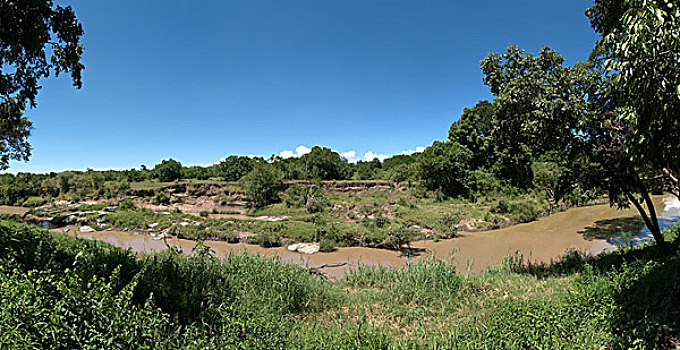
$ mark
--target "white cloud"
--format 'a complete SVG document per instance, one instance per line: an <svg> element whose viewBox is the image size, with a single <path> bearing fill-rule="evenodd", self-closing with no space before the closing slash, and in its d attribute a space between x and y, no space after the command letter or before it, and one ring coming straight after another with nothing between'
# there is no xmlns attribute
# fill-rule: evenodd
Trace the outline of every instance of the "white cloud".
<svg viewBox="0 0 680 350"><path fill-rule="evenodd" d="M305 154L311 153L311 149L303 145L299 145L295 150L296 151L289 150L285 150L279 153L279 157L280 157L284 159L296 157L300 157Z"/></svg>
<svg viewBox="0 0 680 350"><path fill-rule="evenodd" d="M340 156L344 158L350 163L355 163L359 160L357 157L356 151L352 150L351 151L343 152L340 153Z"/></svg>
<svg viewBox="0 0 680 350"><path fill-rule="evenodd" d="M426 148L421 146L417 146L415 151L411 149L405 150L400 153L402 155L412 155L416 153L420 153L424 151L425 151Z"/></svg>
<svg viewBox="0 0 680 350"><path fill-rule="evenodd" d="M303 145L299 145L295 150L296 150L297 157L299 157L305 154L307 154L311 152L311 149Z"/></svg>
<svg viewBox="0 0 680 350"><path fill-rule="evenodd" d="M343 152L335 150L333 151L338 153L350 163L355 163L359 161L371 161L378 158L381 162L394 155L388 155L371 151L366 152L363 157L359 157L356 150L351 150ZM298 158L305 154L310 153L311 149L303 144L293 150L284 150L279 153L279 157L284 159L291 158ZM414 150L412 149L405 150L397 154L408 155L423 152L426 147L418 146Z"/></svg>
<svg viewBox="0 0 680 350"><path fill-rule="evenodd" d="M384 154L376 154L371 151L370 151L364 154L364 160L367 161L371 161L374 159L379 159L381 162L390 157Z"/></svg>
<svg viewBox="0 0 680 350"><path fill-rule="evenodd" d="M294 152L291 150L283 150L279 155L281 158L286 159L291 158L296 156Z"/></svg>

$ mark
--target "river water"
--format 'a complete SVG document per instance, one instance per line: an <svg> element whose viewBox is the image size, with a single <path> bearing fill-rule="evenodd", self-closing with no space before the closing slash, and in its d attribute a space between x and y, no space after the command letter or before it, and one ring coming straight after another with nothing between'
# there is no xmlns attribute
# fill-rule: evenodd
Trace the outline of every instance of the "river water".
<svg viewBox="0 0 680 350"><path fill-rule="evenodd" d="M568 250L578 250L595 254L624 245L636 245L651 239L651 235L645 227L635 209L618 210L607 205L597 205L572 209L545 217L533 222L511 226L503 229L480 232L461 232L459 237L435 242L431 240L412 242L411 247L417 251L417 255L407 257L396 251L361 247L342 247L333 252L308 255L288 251L285 247L265 248L255 245L239 243L235 244L218 241L206 241L218 257L245 252L266 255L277 255L283 262L297 263L312 267L317 267L332 278L340 277L350 269L360 265L400 267L418 259L432 258L452 259L461 273L478 273L493 264L498 264L504 256L519 254L526 260L534 262L549 262L560 257ZM147 235L116 231L104 231L88 233L78 233L76 227L68 227L68 233L82 238L101 240L123 248L146 253L158 252L168 248L166 244L180 248L183 252L190 252L196 243L190 240L170 238L166 241L153 239ZM653 198L659 217L659 223L664 229L680 221L680 203L676 198L657 196ZM26 211L13 207L0 207L0 212L22 214ZM54 231L64 232L65 227Z"/></svg>

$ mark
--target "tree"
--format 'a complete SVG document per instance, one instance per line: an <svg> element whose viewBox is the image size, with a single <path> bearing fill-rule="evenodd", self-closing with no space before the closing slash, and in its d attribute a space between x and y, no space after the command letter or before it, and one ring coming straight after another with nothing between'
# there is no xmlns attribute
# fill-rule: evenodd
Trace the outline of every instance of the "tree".
<svg viewBox="0 0 680 350"><path fill-rule="evenodd" d="M167 159L169 160L164 160L159 164L156 165L153 170L154 177L159 179L160 181L165 182L173 181L181 179L182 164L172 159Z"/></svg>
<svg viewBox="0 0 680 350"><path fill-rule="evenodd" d="M471 152L464 146L453 142L444 142L436 141L430 146L418 157L419 161L420 175L423 181L423 185L430 190L438 190L448 196L455 196L466 195L468 191L469 162L472 156Z"/></svg>
<svg viewBox="0 0 680 350"><path fill-rule="evenodd" d="M52 74L58 75L63 72L69 72L74 86L81 88L81 71L85 68L80 62L83 50L80 40L83 30L70 6L64 7L54 5L52 1L11 1L1 0L0 5L0 170L8 169L10 159L25 161L31 156L31 147L28 141L32 124L24 114L27 107L36 108L36 97L40 88L39 79L48 77Z"/></svg>
<svg viewBox="0 0 680 350"><path fill-rule="evenodd" d="M245 190L253 206L257 207L261 207L272 203L278 199L277 195L282 186L282 182L283 174L277 169L270 164L266 163L258 163L250 173L249 173L240 180L241 185Z"/></svg>
<svg viewBox="0 0 680 350"><path fill-rule="evenodd" d="M663 242L652 201L649 195L651 168L638 157L632 157L627 145L637 126L628 119L620 117L620 110L617 106L619 91L610 76L605 75L591 62L578 63L571 67L562 66L562 56L545 47L536 58L512 47L503 55L490 54L482 63L486 82L496 96L493 105L498 124L492 133L501 165L510 164L509 170L522 165L528 166L540 155L552 153L562 155L554 161L561 162L559 186L555 194L558 200L577 190L592 190L596 193L607 193L611 204L623 207L634 205L657 241ZM517 154L524 154L524 159L517 159ZM521 176L522 171L510 176ZM646 209L641 203L646 203Z"/></svg>
<svg viewBox="0 0 680 350"><path fill-rule="evenodd" d="M236 181L252 171L255 165L260 160L244 156L231 155L223 160L218 164L214 166L215 175L226 181Z"/></svg>
<svg viewBox="0 0 680 350"><path fill-rule="evenodd" d="M346 179L348 174L347 163L340 155L329 148L324 147L314 146L310 153L303 155L300 159L305 171L304 177L308 179L335 180L341 180Z"/></svg>
<svg viewBox="0 0 680 350"><path fill-rule="evenodd" d="M622 145L631 162L647 167L658 180L658 186L680 198L680 155L677 145L680 134L680 52L680 9L677 1L663 0L645 0L610 1L597 0L587 12L593 27L602 37L592 55L594 60L602 63L608 78L604 81L609 85L607 90L610 108L618 114L620 123L631 126Z"/></svg>
<svg viewBox="0 0 680 350"><path fill-rule="evenodd" d="M473 157L471 161L472 168L489 167L494 163L494 158L492 137L493 127L495 123L493 105L489 102L484 100L479 102L472 108L465 108L459 120L453 123L450 128L448 137L449 141L456 142L468 148L472 153Z"/></svg>
<svg viewBox="0 0 680 350"><path fill-rule="evenodd" d="M493 102L495 122L491 133L498 158L494 168L500 177L509 178L514 185L520 187L530 187L533 182L531 163L541 156L549 153L560 154L566 153L588 113L588 98L597 90L599 73L590 62L580 62L571 67L563 65L564 59L560 54L547 47L542 48L538 55L532 55L512 46L503 54L490 54L481 63L485 82L491 89L496 98Z"/></svg>

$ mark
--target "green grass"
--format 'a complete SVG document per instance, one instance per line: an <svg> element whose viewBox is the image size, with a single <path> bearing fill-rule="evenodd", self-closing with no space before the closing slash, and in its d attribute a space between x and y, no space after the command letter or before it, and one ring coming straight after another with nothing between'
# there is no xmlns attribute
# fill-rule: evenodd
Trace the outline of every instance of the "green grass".
<svg viewBox="0 0 680 350"><path fill-rule="evenodd" d="M511 258L479 275L458 275L451 261L424 260L402 269L362 267L335 283L320 280L303 268L271 258L248 255L231 255L220 261L212 257L207 246L199 244L190 257L173 250L157 255L138 255L100 242L83 240L38 229L3 217L0 227L0 347L101 348L243 348L344 349L367 348L390 349L436 348L457 349L497 349L672 348L677 345L680 310L680 253L677 239L672 244L625 250L593 259L571 254L553 265L531 266ZM665 232L671 238L677 238L678 229Z"/></svg>

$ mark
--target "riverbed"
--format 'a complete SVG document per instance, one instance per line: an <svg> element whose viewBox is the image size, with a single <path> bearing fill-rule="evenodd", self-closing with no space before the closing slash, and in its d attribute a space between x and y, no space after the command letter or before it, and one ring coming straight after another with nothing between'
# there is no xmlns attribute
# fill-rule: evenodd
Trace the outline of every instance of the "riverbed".
<svg viewBox="0 0 680 350"><path fill-rule="evenodd" d="M362 265L400 267L422 258L453 259L460 273L479 273L491 265L500 263L503 257L519 254L527 261L547 263L558 258L569 250L578 250L594 255L626 244L635 245L650 239L635 208L618 210L606 204L571 209L542 218L533 222L511 226L503 229L479 232L462 232L458 237L438 241L428 240L412 242L410 246L416 254L405 256L396 251L362 247L342 247L333 252L307 255L289 251L284 247L266 248L250 244L215 241L205 241L218 257L246 252L255 254L279 256L282 261L316 268L332 278L342 277L349 269ZM54 229L83 238L101 240L122 248L140 252L152 253L167 249L167 245L178 247L185 252L190 252L197 242L174 237L156 241L148 235L117 231L103 231L87 233L79 233L76 227ZM675 198L656 196L654 200L661 224L665 227L673 226L680 217L680 203ZM26 212L25 208L2 206L1 213L22 214Z"/></svg>

